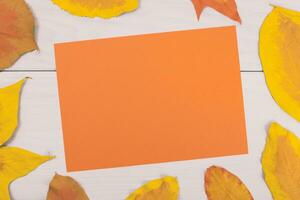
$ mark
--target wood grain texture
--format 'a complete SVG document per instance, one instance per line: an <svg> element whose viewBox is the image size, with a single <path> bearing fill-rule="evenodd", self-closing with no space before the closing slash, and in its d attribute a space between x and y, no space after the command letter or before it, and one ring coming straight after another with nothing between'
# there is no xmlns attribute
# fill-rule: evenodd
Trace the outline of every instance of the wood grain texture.
<svg viewBox="0 0 300 200"><path fill-rule="evenodd" d="M46 69L55 69L53 43L70 41L112 37L130 35L192 29L207 27L211 27L233 25L237 25L241 67L242 70L261 70L257 49L259 27L267 13L271 10L270 1L254 0L249 1L243 0L237 0L237 6L242 19L242 26L219 13L209 8L205 9L201 16L201 22L197 20L192 3L188 0L141 0L140 8L134 12L126 14L118 18L114 18L110 20L81 18L82 17L73 16L62 10L57 6L52 4L50 0L43 1L33 0L27 0L36 18L37 30L36 29L37 40L40 50L27 54L18 61L12 69L18 70L31 69L43 70ZM275 4L281 4L300 9L300 2L289 0L271 0Z"/></svg>
<svg viewBox="0 0 300 200"><path fill-rule="evenodd" d="M146 181L166 175L177 176L181 187L181 199L188 199L192 200L201 199L205 199L203 179L205 169L211 165L217 165L222 166L232 171L242 179L252 192L255 199L262 199L271 200L270 194L262 179L260 162L261 154L265 144L266 128L270 121L276 120L277 121L296 133L300 133L300 128L298 123L281 110L273 100L268 91L264 82L264 78L262 73L250 72L252 73L242 73L243 86L247 125L249 148L249 155L241 156L233 156L218 158L150 165L112 169L87 171L69 174L81 183L92 200L97 199L113 200L125 198L132 191ZM16 133L15 137L9 145L19 146L38 153L56 155L56 159L45 164L29 175L24 178L17 180L12 186L12 195L15 200L41 200L45 198L49 183L55 172L65 175L65 167L59 104L57 92L57 87L56 74L52 72L4 72L0 74L0 86L8 85L25 76L29 76L34 79L27 81L22 94L20 118L20 126Z"/></svg>
<svg viewBox="0 0 300 200"><path fill-rule="evenodd" d="M217 26L231 25L235 23L210 9L204 11L201 22L197 22L192 5L188 0L142 0L141 8L137 11L109 21L99 19L89 20L72 16L62 11L49 1L27 0L37 19L37 38L41 52L33 52L22 57L9 71L0 73L0 86L9 85L26 76L34 78L26 83L22 94L20 116L20 125L14 138L8 145L22 147L37 153L56 155L56 159L45 164L29 175L14 182L11 186L13 200L45 200L49 183L55 172L65 175L65 163L57 85L53 47L53 42L59 42L109 37L155 32L159 32ZM123 199L136 188L147 181L166 175L178 176L181 189L180 200L191 200L206 199L203 182L205 169L212 165L222 166L235 173L242 179L252 192L254 199L272 200L271 196L262 178L260 159L264 147L267 127L270 121L277 121L293 132L300 136L300 128L298 123L279 108L270 95L266 87L263 74L258 72L242 73L244 100L246 115L249 149L249 155L218 158L160 164L112 169L87 171L69 174L81 183L92 200L102 199L107 200ZM262 21L267 14L271 10L270 3L300 10L300 2L289 0L274 0L268 1L254 0L250 1L242 0L237 0L238 8L243 22L242 26L238 25L239 43L241 69L246 71L261 70L257 49L258 37L258 31ZM27 70L40 70L35 72Z"/></svg>

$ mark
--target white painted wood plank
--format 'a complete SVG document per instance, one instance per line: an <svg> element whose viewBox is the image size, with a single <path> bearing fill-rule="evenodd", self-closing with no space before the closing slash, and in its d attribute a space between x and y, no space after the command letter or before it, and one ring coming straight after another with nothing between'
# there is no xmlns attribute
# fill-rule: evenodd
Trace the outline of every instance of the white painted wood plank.
<svg viewBox="0 0 300 200"><path fill-rule="evenodd" d="M269 1L257 0L237 0L238 7L243 23L240 25L211 9L206 9L202 15L200 23L196 19L194 9L190 0L141 0L140 7L137 11L111 20L80 18L71 15L51 3L51 0L27 0L36 18L37 26L37 38L40 51L29 53L22 57L10 70L38 69L39 70L54 69L55 63L54 59L53 44L57 42L76 41L90 39L142 34L200 28L233 25L237 24L241 66L242 70L261 70L257 48L259 28L264 18L271 8ZM272 0L273 4L278 4L300 10L300 1Z"/></svg>
<svg viewBox="0 0 300 200"><path fill-rule="evenodd" d="M280 109L271 97L266 87L262 73L253 73L242 73L244 98L245 102L249 148L249 154L247 155L179 162L112 169L87 171L79 172L70 174L83 184L86 190L92 200L97 200L101 199L108 200L124 199L128 193L138 187L146 181L152 179L165 175L173 175L179 178L181 189L180 199L185 200L191 200L206 199L203 186L203 176L205 169L211 165L217 165L225 167L240 177L248 186L253 194L255 199L271 200L271 196L262 178L262 174L260 162L261 154L264 147L266 134L266 129L270 121L277 121L293 131L300 137L300 129L299 124ZM49 181L51 180L53 174L57 172L65 174L65 167L61 126L56 77L55 73L46 72L38 73L5 72L0 74L0 86L4 86L14 82L26 76L32 77L32 80L28 80L24 88L21 99L21 107L20 116L21 124L9 146L16 146L25 148L38 153L56 155L56 159L45 164L29 175L14 182L11 187L12 194L15 200L41 200L45 199Z"/></svg>

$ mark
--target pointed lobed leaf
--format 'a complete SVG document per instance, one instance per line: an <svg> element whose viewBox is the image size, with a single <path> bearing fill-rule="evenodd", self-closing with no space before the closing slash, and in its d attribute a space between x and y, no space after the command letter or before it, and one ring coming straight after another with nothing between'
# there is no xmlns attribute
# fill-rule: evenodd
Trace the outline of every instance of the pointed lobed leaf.
<svg viewBox="0 0 300 200"><path fill-rule="evenodd" d="M264 151L262 157L262 164L265 180L269 188L272 193L274 200L296 200L300 199L300 140L291 132L281 126L277 123L272 123L269 129L269 133L267 139Z"/></svg>
<svg viewBox="0 0 300 200"><path fill-rule="evenodd" d="M93 17L109 18L121 15L122 14L133 11L137 9L139 5L139 0L52 0L52 1L63 9L74 15L80 16Z"/></svg>
<svg viewBox="0 0 300 200"><path fill-rule="evenodd" d="M138 189L127 197L126 200L178 200L179 186L176 178L168 176L163 178L150 181Z"/></svg>
<svg viewBox="0 0 300 200"><path fill-rule="evenodd" d="M89 200L89 199L83 188L81 187L79 183L72 178L68 176L63 176L56 174L50 183L48 192L47 196L47 200Z"/></svg>
<svg viewBox="0 0 300 200"><path fill-rule="evenodd" d="M300 121L300 61L300 12L294 11L279 7L274 7L270 14L266 17L260 30L260 34L259 47L260 57L266 80L269 90L274 99L281 108L297 120Z"/></svg>
<svg viewBox="0 0 300 200"><path fill-rule="evenodd" d="M1 148L0 149L0 194L1 200L10 200L9 192L8 188L10 183L14 181L16 179L25 176L36 168L43 163L49 160L53 159L53 157L49 156L43 156L30 152L26 150L15 147L3 147Z"/></svg>
<svg viewBox="0 0 300 200"><path fill-rule="evenodd" d="M30 51L37 49L37 46L34 37L34 18L29 8L24 0L0 0L0 54L0 69L3 69L9 67L23 54Z"/></svg>
<svg viewBox="0 0 300 200"><path fill-rule="evenodd" d="M253 200L253 198L251 194L247 188L241 180L236 176L230 172L223 168L215 166L212 166L206 170L205 177L205 189L208 199L209 200Z"/></svg>
<svg viewBox="0 0 300 200"><path fill-rule="evenodd" d="M238 22L241 23L241 20L239 14L237 10L237 6L235 0L191 0L195 8L198 19L199 19L202 12L206 7L210 7L221 13L226 16L233 20Z"/></svg>
<svg viewBox="0 0 300 200"><path fill-rule="evenodd" d="M7 87L3 88L0 89L0 145L2 145L9 140L12 136L18 124L19 102L21 89L26 79L27 78L25 78L14 84Z"/></svg>

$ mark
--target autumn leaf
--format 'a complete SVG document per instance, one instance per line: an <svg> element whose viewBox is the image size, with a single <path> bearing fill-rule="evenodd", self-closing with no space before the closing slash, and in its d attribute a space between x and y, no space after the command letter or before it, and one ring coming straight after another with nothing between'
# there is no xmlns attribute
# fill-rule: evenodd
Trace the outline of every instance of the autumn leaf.
<svg viewBox="0 0 300 200"><path fill-rule="evenodd" d="M127 197L126 200L178 200L179 186L176 178L168 176L163 178L150 181L138 189Z"/></svg>
<svg viewBox="0 0 300 200"><path fill-rule="evenodd" d="M20 93L22 87L26 79L27 78L25 78L14 84L3 88L0 88L0 146L2 145L11 138L18 124L19 103Z"/></svg>
<svg viewBox="0 0 300 200"><path fill-rule="evenodd" d="M205 189L208 199L209 200L253 200L253 198L251 194L247 188L238 177L233 174L225 169L220 167L214 166L212 166L206 170L205 177Z"/></svg>
<svg viewBox="0 0 300 200"><path fill-rule="evenodd" d="M83 188L81 187L79 183L72 178L68 176L63 176L56 174L55 175L50 183L48 192L47 196L47 200L89 200L89 199Z"/></svg>
<svg viewBox="0 0 300 200"><path fill-rule="evenodd" d="M300 200L300 140L294 134L283 127L277 123L272 123L269 129L269 133L267 139L264 151L262 157L262 164L265 180L269 188L272 193L274 200Z"/></svg>
<svg viewBox="0 0 300 200"><path fill-rule="evenodd" d="M274 7L270 14L266 18L260 30L260 37L259 48L262 65L269 90L275 100L281 108L297 120L300 121L300 58L300 12L290 10L279 7Z"/></svg>
<svg viewBox="0 0 300 200"><path fill-rule="evenodd" d="M1 200L10 200L9 189L9 184L18 178L26 175L43 163L49 160L53 159L53 157L49 156L43 156L30 152L26 150L15 147L1 147L0 150L0 194Z"/></svg>
<svg viewBox="0 0 300 200"><path fill-rule="evenodd" d="M206 7L210 7L221 13L226 16L237 22L241 23L241 20L239 14L237 10L237 6L235 0L191 0L195 8L198 19L199 19L202 12Z"/></svg>
<svg viewBox="0 0 300 200"><path fill-rule="evenodd" d="M133 11L137 9L139 5L139 0L52 0L52 1L63 9L74 15L80 16L93 17L109 18L121 15L122 14Z"/></svg>
<svg viewBox="0 0 300 200"><path fill-rule="evenodd" d="M0 0L0 62L0 69L3 69L9 67L23 54L37 49L37 46L34 37L34 18L30 10L26 4L24 0Z"/></svg>
<svg viewBox="0 0 300 200"><path fill-rule="evenodd" d="M26 150L15 147L0 147L0 196L1 200L10 200L9 188L9 184L18 178L26 175L43 163L53 158L54 157L48 156L43 156L30 152ZM11 138L18 124L19 103L20 93L22 87L26 79L26 78L14 84L0 89L0 146L4 144L8 140Z"/></svg>

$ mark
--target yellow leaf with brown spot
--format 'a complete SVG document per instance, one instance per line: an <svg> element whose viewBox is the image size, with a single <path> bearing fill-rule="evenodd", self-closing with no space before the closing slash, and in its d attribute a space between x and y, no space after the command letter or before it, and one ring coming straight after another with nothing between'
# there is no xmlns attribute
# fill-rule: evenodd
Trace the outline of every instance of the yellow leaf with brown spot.
<svg viewBox="0 0 300 200"><path fill-rule="evenodd" d="M49 156L43 156L30 152L26 150L15 147L1 147L0 150L0 196L1 200L10 200L9 189L9 184L19 177L22 177L26 175L43 163L49 160L53 159L53 157Z"/></svg>
<svg viewBox="0 0 300 200"><path fill-rule="evenodd" d="M209 200L253 200L253 198L251 194L247 188L241 180L236 176L230 172L223 168L215 166L212 166L206 170L205 177L205 189L208 199Z"/></svg>
<svg viewBox="0 0 300 200"><path fill-rule="evenodd" d="M137 9L139 5L139 0L52 0L52 1L63 9L74 15L80 16L93 17L109 18L121 15L122 14L133 11Z"/></svg>
<svg viewBox="0 0 300 200"><path fill-rule="evenodd" d="M179 186L176 178L168 176L163 178L150 181L138 189L127 197L126 200L178 200L179 190Z"/></svg>
<svg viewBox="0 0 300 200"><path fill-rule="evenodd" d="M2 145L9 140L12 136L18 124L19 102L21 89L26 79L27 78L25 78L14 84L3 88L0 88L0 146Z"/></svg>
<svg viewBox="0 0 300 200"><path fill-rule="evenodd" d="M79 183L72 178L68 176L63 176L56 174L55 175L50 183L48 192L47 196L47 200L89 200L89 199L83 188L81 187Z"/></svg>
<svg viewBox="0 0 300 200"><path fill-rule="evenodd" d="M259 52L267 84L271 94L280 107L297 120L300 121L300 54L300 12L294 11L279 7L274 7L264 21L260 31Z"/></svg>
<svg viewBox="0 0 300 200"><path fill-rule="evenodd" d="M34 18L29 8L24 0L0 0L0 62L0 69L3 69L9 67L23 54L37 49L37 46L34 37Z"/></svg>
<svg viewBox="0 0 300 200"><path fill-rule="evenodd" d="M272 123L269 129L269 133L267 139L264 151L262 157L262 164L265 180L269 188L272 193L274 200L300 200L300 141L298 137L294 135L294 134L277 123Z"/></svg>
<svg viewBox="0 0 300 200"><path fill-rule="evenodd" d="M199 19L201 14L206 7L208 7L212 8L226 16L233 20L238 22L241 23L241 20L239 14L237 10L237 6L235 0L191 0L195 8L198 19Z"/></svg>

